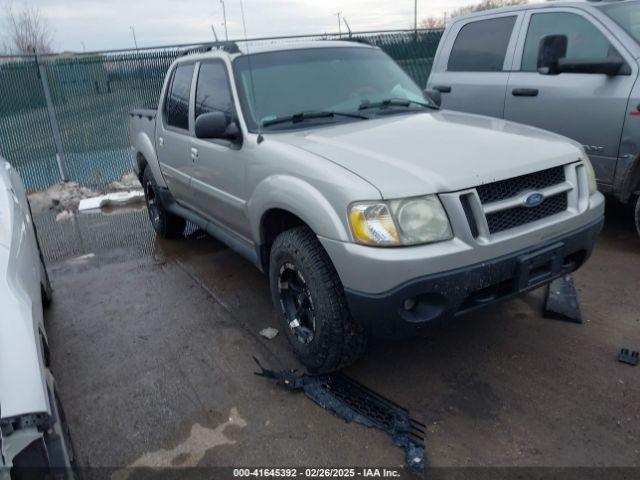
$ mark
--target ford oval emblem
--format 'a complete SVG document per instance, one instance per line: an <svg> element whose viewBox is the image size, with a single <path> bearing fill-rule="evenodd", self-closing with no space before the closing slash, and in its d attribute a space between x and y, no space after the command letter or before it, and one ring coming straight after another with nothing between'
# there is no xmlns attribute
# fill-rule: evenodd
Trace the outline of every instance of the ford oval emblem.
<svg viewBox="0 0 640 480"><path fill-rule="evenodd" d="M541 193L535 192L537 193L533 193L526 197L524 201L524 205L527 207L531 208L539 206L544 200L545 198L543 194Z"/></svg>

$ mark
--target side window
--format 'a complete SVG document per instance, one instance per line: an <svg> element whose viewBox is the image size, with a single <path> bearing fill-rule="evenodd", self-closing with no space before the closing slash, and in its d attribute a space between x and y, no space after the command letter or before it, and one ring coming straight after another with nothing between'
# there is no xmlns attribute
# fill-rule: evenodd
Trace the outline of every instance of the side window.
<svg viewBox="0 0 640 480"><path fill-rule="evenodd" d="M508 16L485 20L475 21L464 26L459 33L452 49L447 67L448 71L471 72L493 72L502 71L509 42L517 16Z"/></svg>
<svg viewBox="0 0 640 480"><path fill-rule="evenodd" d="M189 126L188 118L189 112L189 100L194 69L194 64L182 65L177 67L174 73L165 103L164 112L166 123L170 126L186 130L188 130Z"/></svg>
<svg viewBox="0 0 640 480"><path fill-rule="evenodd" d="M557 12L553 13L541 13L532 15L529 26L525 43L521 67L521 71L536 72L539 46L541 40L545 35L559 34L566 35L568 39L567 58L574 60L599 60L614 56L620 58L619 54L607 39L590 21L579 15L566 12Z"/></svg>
<svg viewBox="0 0 640 480"><path fill-rule="evenodd" d="M210 63L203 63L200 67L196 89L195 118L205 113L209 113L218 111L226 114L230 117L232 109L232 99L229 82L225 66L220 62L214 62Z"/></svg>

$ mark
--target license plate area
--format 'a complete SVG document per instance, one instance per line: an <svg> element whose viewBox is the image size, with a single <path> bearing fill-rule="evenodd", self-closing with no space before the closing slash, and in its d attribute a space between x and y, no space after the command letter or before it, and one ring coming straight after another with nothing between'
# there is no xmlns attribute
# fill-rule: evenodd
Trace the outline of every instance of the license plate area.
<svg viewBox="0 0 640 480"><path fill-rule="evenodd" d="M518 290L524 290L545 282L555 277L561 273L564 246L563 242L555 244L530 254L524 255L518 258L517 271L516 277Z"/></svg>

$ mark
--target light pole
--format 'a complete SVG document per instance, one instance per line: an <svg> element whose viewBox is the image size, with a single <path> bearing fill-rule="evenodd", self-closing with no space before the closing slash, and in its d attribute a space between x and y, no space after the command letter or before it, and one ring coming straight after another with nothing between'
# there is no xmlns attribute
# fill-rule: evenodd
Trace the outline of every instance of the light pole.
<svg viewBox="0 0 640 480"><path fill-rule="evenodd" d="M134 44L137 51L138 49L138 45L134 28L135 27L131 26L130 27L133 36Z"/></svg>
<svg viewBox="0 0 640 480"><path fill-rule="evenodd" d="M211 28L215 41L217 42L219 41L217 35L217 34L214 28L213 24L211 24Z"/></svg>
<svg viewBox="0 0 640 480"><path fill-rule="evenodd" d="M417 35L417 0L414 0L414 30Z"/></svg>
<svg viewBox="0 0 640 480"><path fill-rule="evenodd" d="M223 17L225 33L225 37L228 42L227 18L226 20L226 10L224 0L220 0L220 2L222 6L223 13Z"/></svg>

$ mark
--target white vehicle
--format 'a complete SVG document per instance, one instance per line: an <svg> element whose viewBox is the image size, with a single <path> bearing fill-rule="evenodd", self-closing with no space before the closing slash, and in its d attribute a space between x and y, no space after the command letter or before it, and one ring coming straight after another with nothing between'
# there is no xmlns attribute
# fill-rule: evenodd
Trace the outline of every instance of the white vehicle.
<svg viewBox="0 0 640 480"><path fill-rule="evenodd" d="M43 323L43 303L49 302L51 289L32 219L25 189L17 171L0 157L0 480L22 478L35 475L40 478L55 470L56 478L73 478L75 463L69 433L56 391L54 379L49 367L47 339Z"/></svg>

